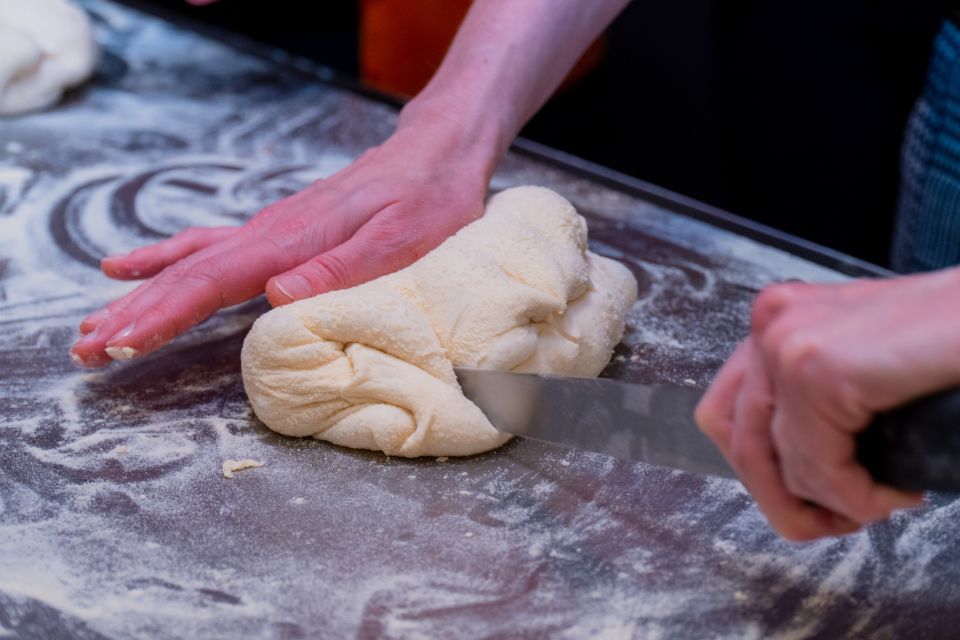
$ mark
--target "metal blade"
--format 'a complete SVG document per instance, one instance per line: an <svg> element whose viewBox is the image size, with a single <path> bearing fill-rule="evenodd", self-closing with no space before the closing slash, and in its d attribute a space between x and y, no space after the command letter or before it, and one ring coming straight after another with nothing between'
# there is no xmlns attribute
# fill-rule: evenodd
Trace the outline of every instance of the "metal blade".
<svg viewBox="0 0 960 640"><path fill-rule="evenodd" d="M608 379L589 379L458 368L456 372L465 395L479 407L498 430L559 445L602 453L625 459L725 477L737 477L713 443L697 428L693 418L694 409L703 391L675 385L650 385L630 384Z"/></svg>

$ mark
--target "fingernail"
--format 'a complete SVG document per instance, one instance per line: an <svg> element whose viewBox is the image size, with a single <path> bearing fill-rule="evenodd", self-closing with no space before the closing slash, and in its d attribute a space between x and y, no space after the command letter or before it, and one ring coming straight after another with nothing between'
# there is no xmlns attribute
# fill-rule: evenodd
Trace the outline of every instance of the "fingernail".
<svg viewBox="0 0 960 640"><path fill-rule="evenodd" d="M75 346L82 344L88 344L94 342L97 338L100 331L102 327L99 326L84 334L81 332L81 337L75 342Z"/></svg>
<svg viewBox="0 0 960 640"><path fill-rule="evenodd" d="M105 310L101 310L90 314L83 319L80 324L80 331L81 335L88 335L98 330L103 321L109 316L109 312Z"/></svg>
<svg viewBox="0 0 960 640"><path fill-rule="evenodd" d="M80 339L77 341L84 340L88 340L92 339L100 327L98 326L94 326L85 330L83 325L81 323L80 330Z"/></svg>
<svg viewBox="0 0 960 640"><path fill-rule="evenodd" d="M98 354L91 354L85 359L73 351L71 351L70 354L71 359L75 365L84 368L91 368L100 366L107 363L109 360Z"/></svg>
<svg viewBox="0 0 960 640"><path fill-rule="evenodd" d="M123 329L117 333L108 341L108 345L114 345L118 340L122 340L130 336L134 332L136 325L135 321L128 325Z"/></svg>
<svg viewBox="0 0 960 640"><path fill-rule="evenodd" d="M298 275L291 275L275 280L275 286L280 292L292 300L297 300L313 296L313 292L312 288L308 280L302 276Z"/></svg>
<svg viewBox="0 0 960 640"><path fill-rule="evenodd" d="M128 360L139 356L140 352L132 347L123 345L118 345L117 342L129 337L134 332L136 325L136 321L128 325L108 340L105 350L108 355L114 360Z"/></svg>

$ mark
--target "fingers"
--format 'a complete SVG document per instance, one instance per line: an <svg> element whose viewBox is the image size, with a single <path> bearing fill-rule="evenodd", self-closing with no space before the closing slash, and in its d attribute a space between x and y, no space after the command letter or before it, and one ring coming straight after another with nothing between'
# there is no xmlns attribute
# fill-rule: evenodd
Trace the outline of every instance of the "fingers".
<svg viewBox="0 0 960 640"><path fill-rule="evenodd" d="M238 227L216 227L212 228L192 228L186 229L165 240L134 250L127 254L107 257L101 261L101 268L108 277L122 280L139 279L152 277L168 266L196 252L234 236L241 229Z"/></svg>
<svg viewBox="0 0 960 640"><path fill-rule="evenodd" d="M268 278L292 267L313 255L317 243L340 241L349 234L349 226L339 222L335 225L316 224L315 219L327 203L308 192L301 192L263 210L242 228L189 229L161 243L104 262L104 270L111 275L133 278L133 271L145 276L162 268L158 274L129 294L85 318L81 324L81 339L70 349L75 361L86 366L100 366L114 359L127 359L150 352L223 306L239 303L260 294Z"/></svg>
<svg viewBox="0 0 960 640"><path fill-rule="evenodd" d="M736 399L742 386L751 347L748 340L740 344L721 369L696 408L694 417L699 427L714 443L725 457L730 461L730 448L735 415Z"/></svg>
<svg viewBox="0 0 960 640"><path fill-rule="evenodd" d="M88 366L97 366L115 359L128 359L149 353L222 307L248 300L262 292L264 284L271 275L290 266L288 261L297 257L290 248L250 235L243 235L203 250L165 270L153 279L107 308L88 317L83 324L89 331L74 346L71 351L77 361Z"/></svg>
<svg viewBox="0 0 960 640"><path fill-rule="evenodd" d="M412 243L410 230L403 227L403 214L395 205L386 209L378 216L363 226L348 240L296 267L269 280L266 285L267 298L273 306L279 306L330 291L352 287L405 267L412 263L441 241L445 235L434 238L422 238Z"/></svg>
<svg viewBox="0 0 960 640"><path fill-rule="evenodd" d="M747 371L735 407L735 427L731 445L731 461L745 485L755 498L759 507L776 530L788 540L808 540L827 535L840 535L857 531L859 524L804 500L804 496L795 495L785 484L781 467L781 459L771 433L771 424L780 408L775 402L774 392L761 354L755 349L750 349Z"/></svg>
<svg viewBox="0 0 960 640"><path fill-rule="evenodd" d="M144 287L113 303L114 309L106 309L94 315L99 322L95 329L86 333L70 350L76 362L85 366L100 366L114 360L130 359L150 352L179 333L193 322L197 322L216 310L215 301L219 294L207 287L199 286L200 280L195 280L173 287L169 277L166 282L150 281Z"/></svg>
<svg viewBox="0 0 960 640"><path fill-rule="evenodd" d="M794 318L772 318L755 344L759 345L757 362L751 369L769 371L777 388L776 411L767 429L780 456L781 478L791 495L817 504L851 521L862 525L886 518L896 509L915 506L922 502L922 495L903 492L877 484L866 470L857 462L854 435L871 420L871 412L864 407L850 380L855 377L835 362L835 348L830 332L842 325L842 320L835 320L829 326L814 333L794 314ZM803 302L804 313L822 313L808 301Z"/></svg>
<svg viewBox="0 0 960 640"><path fill-rule="evenodd" d="M770 420L773 413L773 397L763 369L756 369L758 355L749 339L741 344L721 370L697 408L695 416L698 424L717 446L736 471L773 527L785 537L794 540L807 540L823 535L839 535L852 532L859 528L856 524L811 505L790 494L781 478L777 455L769 433Z"/></svg>
<svg viewBox="0 0 960 640"><path fill-rule="evenodd" d="M757 296L751 311L751 332L753 336L762 335L773 321L777 319L785 308L799 299L810 289L810 285L795 281L776 284L764 288Z"/></svg>
<svg viewBox="0 0 960 640"><path fill-rule="evenodd" d="M915 507L923 503L922 494L901 491L876 483L870 474L855 460L855 443L850 434L835 428L804 407L795 407L796 394L785 393L781 410L774 418L771 430L777 450L781 452L782 477L791 494L812 501L861 525L887 518L894 510Z"/></svg>
<svg viewBox="0 0 960 640"><path fill-rule="evenodd" d="M123 255L104 258L101 263L104 273L110 277L123 280L153 277L167 266L214 244L235 236L240 228L230 227L218 228L193 228L185 230L168 239ZM79 329L82 336L86 336L92 333L108 318L127 306L141 290L142 285L135 291L88 315L81 321Z"/></svg>
<svg viewBox="0 0 960 640"><path fill-rule="evenodd" d="M110 303L105 307L90 314L83 319L80 324L80 332L82 336L87 336L99 329L103 322L129 305L131 301L137 298L151 283L145 282L137 287L132 291L120 298Z"/></svg>

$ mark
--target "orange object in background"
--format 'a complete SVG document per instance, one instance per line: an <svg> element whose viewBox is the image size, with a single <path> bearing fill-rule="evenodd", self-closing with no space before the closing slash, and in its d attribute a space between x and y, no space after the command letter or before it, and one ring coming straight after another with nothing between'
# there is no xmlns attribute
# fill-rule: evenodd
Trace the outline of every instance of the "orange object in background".
<svg viewBox="0 0 960 640"><path fill-rule="evenodd" d="M407 97L415 95L425 86L440 64L458 28L470 6L472 0L360 0L359 58L361 78L363 82L384 92ZM561 89L568 87L599 64L605 48L602 35L586 52L565 80Z"/></svg>

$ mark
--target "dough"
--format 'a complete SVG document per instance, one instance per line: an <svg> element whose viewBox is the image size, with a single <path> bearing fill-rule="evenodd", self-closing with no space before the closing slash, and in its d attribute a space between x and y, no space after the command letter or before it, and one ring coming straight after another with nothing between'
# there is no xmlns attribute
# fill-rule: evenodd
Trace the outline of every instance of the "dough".
<svg viewBox="0 0 960 640"><path fill-rule="evenodd" d="M241 350L244 385L257 416L271 429L291 436L311 436L349 447L377 450L396 456L462 456L488 451L511 437L495 430L477 407L463 396L453 370L453 365L594 377L604 368L623 333L625 316L637 297L636 281L624 265L588 252L586 222L566 199L542 187L517 187L491 197L483 218L469 225L410 267L354 288L327 293L272 310L256 321Z"/></svg>
<svg viewBox="0 0 960 640"><path fill-rule="evenodd" d="M46 107L58 101L64 90L80 83L89 77L95 67L97 51L89 18L84 11L65 0L0 0L0 115L9 115Z"/></svg>
<svg viewBox="0 0 960 640"><path fill-rule="evenodd" d="M229 479L234 479L234 472L255 468L263 467L264 463L251 459L236 460L228 459L223 462L221 468L223 477Z"/></svg>

